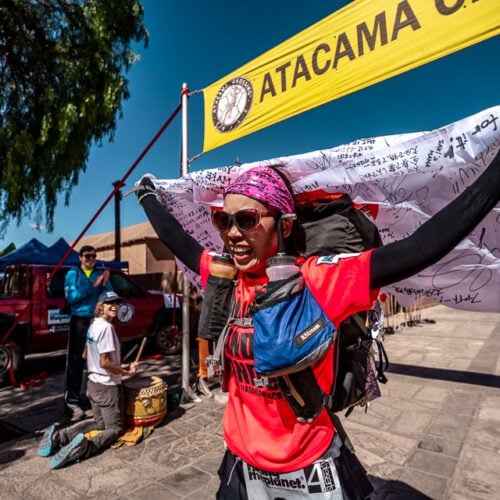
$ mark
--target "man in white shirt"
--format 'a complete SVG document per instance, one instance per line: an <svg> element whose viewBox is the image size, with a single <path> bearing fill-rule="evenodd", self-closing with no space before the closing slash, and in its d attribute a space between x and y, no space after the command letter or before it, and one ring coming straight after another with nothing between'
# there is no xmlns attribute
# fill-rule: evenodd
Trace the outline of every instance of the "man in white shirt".
<svg viewBox="0 0 500 500"><path fill-rule="evenodd" d="M50 467L54 469L91 456L112 444L119 436L123 429L123 421L122 376L136 373L138 364L135 362L125 368L120 365L121 355L119 341L112 323L116 315L122 299L113 291L106 291L100 295L95 311L95 315L87 334L85 354L87 360L88 378L87 395L91 403L94 420L92 428L100 431L96 436L87 439L81 431L81 426L77 434L72 428L56 430L55 425L50 426L45 432L38 449L38 455L43 456L51 456L59 446L59 451L51 458Z"/></svg>

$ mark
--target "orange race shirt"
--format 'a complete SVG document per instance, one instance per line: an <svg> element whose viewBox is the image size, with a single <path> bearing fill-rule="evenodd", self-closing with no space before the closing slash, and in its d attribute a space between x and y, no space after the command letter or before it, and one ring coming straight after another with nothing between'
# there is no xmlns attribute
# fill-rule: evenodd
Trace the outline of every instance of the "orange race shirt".
<svg viewBox="0 0 500 500"><path fill-rule="evenodd" d="M321 457L331 445L335 430L326 408L310 423L299 422L278 388L272 383L266 387L255 387L254 380L257 376L254 368L253 353L253 328L233 325L230 330L225 345L225 378L228 382L229 399L223 418L224 439L229 449L235 454L254 467L273 472L288 472L303 468ZM301 272L311 292L335 326L354 313L372 308L379 290L369 291L369 267L371 250L360 254L308 258L301 266ZM236 289L236 317L247 318L257 290L265 286L268 278L251 279L244 273L239 273ZM324 393L329 393L333 387L334 369L333 346L323 358L311 367ZM201 268L202 284L206 284L211 256L206 250L201 257Z"/></svg>

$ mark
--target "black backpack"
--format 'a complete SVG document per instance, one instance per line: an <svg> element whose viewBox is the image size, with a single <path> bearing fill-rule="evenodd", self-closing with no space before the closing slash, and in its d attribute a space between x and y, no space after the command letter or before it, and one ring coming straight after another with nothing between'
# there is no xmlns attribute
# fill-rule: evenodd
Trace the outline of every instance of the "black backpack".
<svg viewBox="0 0 500 500"><path fill-rule="evenodd" d="M317 416L325 405L333 412L347 410L347 416L355 406L366 406L378 389L376 382L387 383L384 371L389 365L387 356L380 340L372 337L371 326L381 319L380 305L372 310L358 313L350 317L339 325L335 345L335 369L334 386L331 394L323 394L310 367L278 379L278 384L285 397L296 413L299 420L311 420ZM306 256L354 253L381 246L382 242L376 225L355 206L347 193L330 198L316 199L311 203L297 207L297 215L304 231Z"/></svg>

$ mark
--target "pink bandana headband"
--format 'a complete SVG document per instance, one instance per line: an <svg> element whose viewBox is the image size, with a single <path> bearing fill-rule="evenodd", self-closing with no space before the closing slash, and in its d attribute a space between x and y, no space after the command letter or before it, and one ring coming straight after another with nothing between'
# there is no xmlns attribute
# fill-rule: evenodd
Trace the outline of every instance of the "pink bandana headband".
<svg viewBox="0 0 500 500"><path fill-rule="evenodd" d="M281 176L274 169L264 166L257 166L246 171L237 177L235 181L224 190L224 197L228 194L240 194L256 200L264 204L271 210L279 212L283 214L289 214L294 212L294 203L293 198Z"/></svg>

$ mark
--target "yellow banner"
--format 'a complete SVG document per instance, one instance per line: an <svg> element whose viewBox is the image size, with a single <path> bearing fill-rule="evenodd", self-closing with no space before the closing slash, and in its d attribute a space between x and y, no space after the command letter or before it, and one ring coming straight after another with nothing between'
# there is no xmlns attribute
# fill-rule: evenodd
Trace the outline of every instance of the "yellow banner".
<svg viewBox="0 0 500 500"><path fill-rule="evenodd" d="M205 134L203 152L207 151L330 101L402 73L499 34L500 30L500 5L498 0L357 0L306 29L204 89Z"/></svg>

